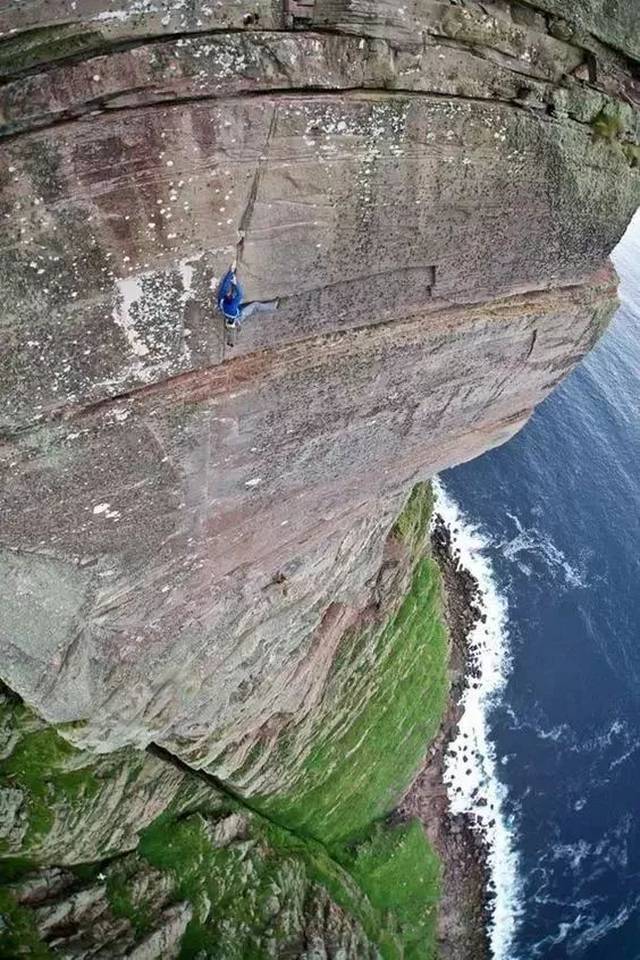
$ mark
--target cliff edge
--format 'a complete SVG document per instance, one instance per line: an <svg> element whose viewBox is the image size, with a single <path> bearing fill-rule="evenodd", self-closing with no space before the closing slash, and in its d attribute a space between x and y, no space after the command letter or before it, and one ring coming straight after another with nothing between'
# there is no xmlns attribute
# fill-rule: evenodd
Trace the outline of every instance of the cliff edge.
<svg viewBox="0 0 640 960"><path fill-rule="evenodd" d="M438 571L423 551L430 504L422 480L508 439L599 337L615 305L615 278L606 260L640 202L640 8L605 14L603 0L512 2L329 0L301 3L178 0L30 0L0 10L1 428L0 638L6 738L1 799L11 950L38 949L62 956L274 956L422 957L434 942L438 868L418 823L387 831L380 825L418 771L446 699L446 634L440 618ZM234 348L227 344L211 291L237 252L248 299L280 298L277 314L247 321Z"/></svg>

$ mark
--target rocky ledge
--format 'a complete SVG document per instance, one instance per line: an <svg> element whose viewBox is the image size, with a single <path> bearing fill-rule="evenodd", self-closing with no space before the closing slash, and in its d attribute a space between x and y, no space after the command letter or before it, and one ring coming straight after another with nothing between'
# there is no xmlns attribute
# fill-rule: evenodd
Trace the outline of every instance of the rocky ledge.
<svg viewBox="0 0 640 960"><path fill-rule="evenodd" d="M90 861L106 877L110 858L144 857L144 870L173 869L168 901L150 879L149 913L117 898L124 954L167 929L184 956L224 956L232 939L267 957L342 935L386 956L424 956L433 935L438 866L415 820L388 835L380 825L418 771L445 704L447 644L439 610L438 573L420 553L428 501L419 481L509 438L600 336L615 303L615 279L605 262L640 200L639 16L632 3L612 13L602 0L475 3L422 0L396 7L381 0L293 3L179 0L35 0L5 4L0 14L1 393L0 660L7 689L3 851L12 871L67 870ZM294 914L261 896L219 932L228 903L217 886L187 883L222 855L210 837L220 818L247 817L249 839L238 841L247 898L253 897L262 871L299 870ZM280 297L276 317L249 321L231 350L214 309L212 286L236 253L249 299ZM20 886L9 892L18 926L63 955L73 949L33 918ZM162 841L140 852L146 833L166 828L185 839L169 865L159 862ZM105 904L100 881L77 874L63 895L87 889L91 904ZM190 799L194 779L224 801ZM412 877L410 905L389 869Z"/></svg>

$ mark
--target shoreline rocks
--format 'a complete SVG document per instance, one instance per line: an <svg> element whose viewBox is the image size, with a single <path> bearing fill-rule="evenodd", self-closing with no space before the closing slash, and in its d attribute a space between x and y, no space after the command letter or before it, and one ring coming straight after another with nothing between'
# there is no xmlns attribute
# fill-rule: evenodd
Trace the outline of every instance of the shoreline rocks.
<svg viewBox="0 0 640 960"><path fill-rule="evenodd" d="M477 675L468 641L470 631L483 616L479 603L479 587L477 581L459 562L451 547L451 535L436 508L431 535L431 551L442 575L444 612L450 636L450 696L439 732L429 748L424 766L392 815L391 822L401 822L415 816L423 823L430 841L440 856L443 871L438 930L441 960L489 960L488 927L491 899L486 845L471 816L450 813L447 789L443 777L446 751L456 735L457 725L462 712L461 699L465 689Z"/></svg>

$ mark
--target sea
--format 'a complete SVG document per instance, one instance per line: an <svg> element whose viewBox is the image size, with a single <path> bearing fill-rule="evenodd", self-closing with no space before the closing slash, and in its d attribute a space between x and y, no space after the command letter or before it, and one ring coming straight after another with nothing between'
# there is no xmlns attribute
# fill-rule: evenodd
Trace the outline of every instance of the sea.
<svg viewBox="0 0 640 960"><path fill-rule="evenodd" d="M525 428L509 443L437 477L437 507L453 531L455 549L480 583L485 620L477 624L471 641L481 676L467 688L460 731L447 756L446 775L452 809L471 813L487 840L492 893L491 950L496 960L640 960L640 210L612 256L620 277L621 307L596 348L560 387L540 405Z"/></svg>

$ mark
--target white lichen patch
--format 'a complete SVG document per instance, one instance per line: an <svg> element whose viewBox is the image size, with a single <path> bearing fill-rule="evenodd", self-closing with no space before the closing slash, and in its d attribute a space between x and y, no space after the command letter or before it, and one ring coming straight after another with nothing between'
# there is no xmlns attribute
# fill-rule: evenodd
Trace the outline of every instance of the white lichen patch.
<svg viewBox="0 0 640 960"><path fill-rule="evenodd" d="M111 510L109 502L104 502L95 505L92 511L94 515L102 515L106 518L116 520L120 518L120 512L116 510Z"/></svg>
<svg viewBox="0 0 640 960"><path fill-rule="evenodd" d="M116 306L113 311L112 316L114 321L123 331L133 353L138 357L146 356L149 352L149 348L136 326L136 321L132 314L132 307L140 301L143 295L141 279L134 277L117 280L117 286L119 295Z"/></svg>
<svg viewBox="0 0 640 960"><path fill-rule="evenodd" d="M191 355L186 337L185 314L187 303L194 298L195 265L204 257L202 251L179 261L173 269L143 273L134 276L117 279L112 319L123 333L130 351L129 365L120 371L121 376L149 382L161 371L165 373L176 364L183 368L191 362ZM127 411L122 410L122 417L128 416Z"/></svg>

